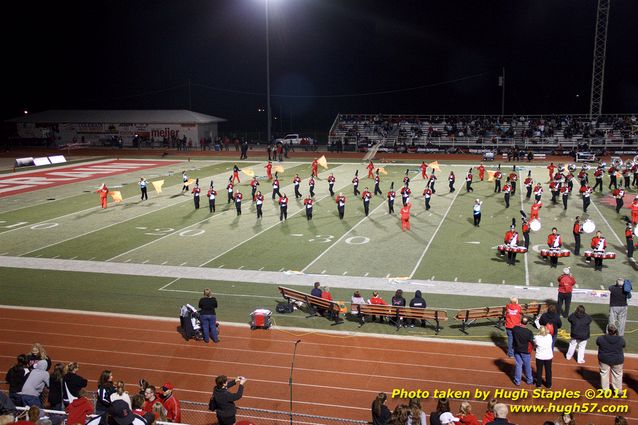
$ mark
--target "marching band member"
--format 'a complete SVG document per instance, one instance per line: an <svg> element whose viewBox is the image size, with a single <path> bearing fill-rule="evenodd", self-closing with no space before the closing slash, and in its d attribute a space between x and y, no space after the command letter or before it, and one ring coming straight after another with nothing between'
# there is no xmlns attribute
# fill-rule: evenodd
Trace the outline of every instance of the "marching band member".
<svg viewBox="0 0 638 425"><path fill-rule="evenodd" d="M531 176L531 169L528 173L528 175L524 181L524 185L526 189L526 198L528 201L531 197L532 192L533 188L533 179Z"/></svg>
<svg viewBox="0 0 638 425"><path fill-rule="evenodd" d="M568 174L564 175L566 185L567 185L570 194L572 192L573 188L573 179L574 177L572 173L570 171Z"/></svg>
<svg viewBox="0 0 638 425"><path fill-rule="evenodd" d="M548 169L549 177L550 182L552 179L553 181L554 171L556 168L553 163L552 161L546 168Z"/></svg>
<svg viewBox="0 0 638 425"><path fill-rule="evenodd" d="M544 191L540 182L538 182L534 188L535 203L536 202L540 202L543 191Z"/></svg>
<svg viewBox="0 0 638 425"><path fill-rule="evenodd" d="M375 184L374 195L382 195L382 191L380 189L380 182L379 169L377 169L375 175Z"/></svg>
<svg viewBox="0 0 638 425"><path fill-rule="evenodd" d="M473 178L472 172L472 168L470 168L466 176L466 193L473 192L473 188L471 187Z"/></svg>
<svg viewBox="0 0 638 425"><path fill-rule="evenodd" d="M638 223L638 197L637 195L634 199L630 208L631 210L631 221L633 226L637 225Z"/></svg>
<svg viewBox="0 0 638 425"><path fill-rule="evenodd" d="M425 205L426 211L430 209L430 202L432 194L432 190L428 187L427 186L424 190L423 195L424 195Z"/></svg>
<svg viewBox="0 0 638 425"><path fill-rule="evenodd" d="M580 218L581 217L577 216L574 223L573 228L573 234L575 243L574 254L574 255L579 256L581 243L581 234L583 233L583 229L581 224L580 222Z"/></svg>
<svg viewBox="0 0 638 425"><path fill-rule="evenodd" d="M186 176L186 171L183 171L182 174L183 187L182 188L182 194L183 194L189 191L189 187L187 183L189 179L187 175Z"/></svg>
<svg viewBox="0 0 638 425"><path fill-rule="evenodd" d="M192 191L193 196L194 204L195 209L199 209L200 203L200 195L201 189L200 189L198 184L196 182L195 186Z"/></svg>
<svg viewBox="0 0 638 425"><path fill-rule="evenodd" d="M311 195L306 195L306 197L304 200L304 205L305 207L307 220L311 220L312 219L313 205L313 199L309 196Z"/></svg>
<svg viewBox="0 0 638 425"><path fill-rule="evenodd" d="M237 216L241 215L241 203L243 198L243 194L237 189L235 192L234 197L235 204L237 215Z"/></svg>
<svg viewBox="0 0 638 425"><path fill-rule="evenodd" d="M510 230L506 235L506 244L511 248L515 248L518 246L518 242L519 234L515 229L515 225L513 223ZM516 255L517 253L513 250L509 250L507 254L508 258L507 262L510 265L515 265L516 261ZM509 239L507 239L508 237L509 235Z"/></svg>
<svg viewBox="0 0 638 425"><path fill-rule="evenodd" d="M269 160L266 166L263 167L266 169L268 181L272 180L273 179L272 172L272 162Z"/></svg>
<svg viewBox="0 0 638 425"><path fill-rule="evenodd" d="M368 174L367 178L372 179L374 178L373 171L375 168L373 163L370 159L369 163L366 168L368 169Z"/></svg>
<svg viewBox="0 0 638 425"><path fill-rule="evenodd" d="M100 200L101 208L106 209L107 207L107 198L109 190L108 189L104 183L103 183L97 191L96 189L96 193L98 193L100 197Z"/></svg>
<svg viewBox="0 0 638 425"><path fill-rule="evenodd" d="M593 189L587 185L583 185L579 190L582 196L583 206L583 212L586 213L591 201L590 197L593 191Z"/></svg>
<svg viewBox="0 0 638 425"><path fill-rule="evenodd" d="M584 185L588 184L588 174L583 165L577 176L578 179L580 183L580 186L584 186Z"/></svg>
<svg viewBox="0 0 638 425"><path fill-rule="evenodd" d="M481 162L478 168L479 177L480 181L484 181L485 172L485 168L482 162Z"/></svg>
<svg viewBox="0 0 638 425"><path fill-rule="evenodd" d="M530 217L530 221L535 219L539 219L539 211L541 207L542 209L543 204L539 201L535 201L535 202L531 207Z"/></svg>
<svg viewBox="0 0 638 425"><path fill-rule="evenodd" d="M408 202L408 203L403 206L400 211L402 231L405 232L406 230L410 230L410 211L412 204Z"/></svg>
<svg viewBox="0 0 638 425"><path fill-rule="evenodd" d="M599 165L594 173L595 181L596 182L594 188L593 186L592 192L596 192L596 188L600 186L600 192L602 192L603 188L603 178L604 170L603 170L601 165Z"/></svg>
<svg viewBox="0 0 638 425"><path fill-rule="evenodd" d="M250 183L251 189L251 198L254 203L255 199L255 195L257 190L257 186L261 185L260 184L256 177L253 177Z"/></svg>
<svg viewBox="0 0 638 425"><path fill-rule="evenodd" d="M631 168L626 165L622 172L622 176L624 181L623 185L625 189L629 189L631 185Z"/></svg>
<svg viewBox="0 0 638 425"><path fill-rule="evenodd" d="M495 193L500 193L501 191L501 185L502 173L500 169L501 168L500 164L499 164L493 176L495 185L494 190Z"/></svg>
<svg viewBox="0 0 638 425"><path fill-rule="evenodd" d="M302 198L304 196L299 192L299 188L301 181L301 180L298 174L297 173L293 179L293 182L295 194L295 198L298 199L298 198Z"/></svg>
<svg viewBox="0 0 638 425"><path fill-rule="evenodd" d="M229 179L229 183L227 185L227 198L228 196L227 204L231 203L233 199L234 187L233 183L232 182L232 175Z"/></svg>
<svg viewBox="0 0 638 425"><path fill-rule="evenodd" d="M564 210L567 210L569 193L569 187L566 185L562 185L560 189L560 194L561 192L563 207L564 205Z"/></svg>
<svg viewBox="0 0 638 425"><path fill-rule="evenodd" d="M436 180L437 182L437 178L435 175L435 171L433 168L432 171L428 181L427 186L428 187L430 188L433 194L436 193L435 186Z"/></svg>
<svg viewBox="0 0 638 425"><path fill-rule="evenodd" d="M403 179L403 184L409 186L410 180L409 173L409 169L406 169L405 175Z"/></svg>
<svg viewBox="0 0 638 425"><path fill-rule="evenodd" d="M612 197L613 195L616 201L616 214L620 213L620 211L624 204L624 199L625 192L623 188L619 188L615 188L612 192Z"/></svg>
<svg viewBox="0 0 638 425"><path fill-rule="evenodd" d="M634 187L638 187L638 161L635 161L633 166L632 166L631 170L633 174L633 179L632 184Z"/></svg>
<svg viewBox="0 0 638 425"><path fill-rule="evenodd" d="M504 193L505 208L509 208L510 196L511 191L512 189L510 185L510 177L507 177L505 185L504 185L502 190Z"/></svg>
<svg viewBox="0 0 638 425"><path fill-rule="evenodd" d="M334 197L334 185L336 180L333 174L332 172L328 178L329 190L331 198L332 197Z"/></svg>
<svg viewBox="0 0 638 425"><path fill-rule="evenodd" d="M311 176L309 180L309 187L310 197L313 198L315 197L314 189L315 187L315 181L314 176L311 175Z"/></svg>
<svg viewBox="0 0 638 425"><path fill-rule="evenodd" d="M316 157L311 164L311 177L317 177L318 179L318 161Z"/></svg>
<svg viewBox="0 0 638 425"><path fill-rule="evenodd" d="M276 195L279 196L280 199L282 196L279 190L280 184L277 175L277 173L275 173L275 177L272 183L272 199L274 200Z"/></svg>
<svg viewBox="0 0 638 425"><path fill-rule="evenodd" d="M287 214L288 198L285 193L282 196L281 194L279 198L280 212L280 221L287 220Z"/></svg>
<svg viewBox="0 0 638 425"><path fill-rule="evenodd" d="M608 187L611 191L611 186L613 185L615 190L616 188L617 190L617 177L616 175L617 171L616 167L612 164L608 170L608 173L610 178L610 182Z"/></svg>
<svg viewBox="0 0 638 425"><path fill-rule="evenodd" d="M427 166L423 160L421 166L420 164L421 175L423 180L427 180L428 179L427 172Z"/></svg>
<svg viewBox="0 0 638 425"><path fill-rule="evenodd" d="M516 167L514 164L513 169L513 171L509 174L509 178L510 182L511 190L512 195L516 193L516 189L518 177L518 175L516 171Z"/></svg>
<svg viewBox="0 0 638 425"><path fill-rule="evenodd" d="M217 194L217 192L211 184L211 186L207 192L207 196L209 201L209 209L210 213L215 212L215 201Z"/></svg>
<svg viewBox="0 0 638 425"><path fill-rule="evenodd" d="M525 249L529 249L530 242L530 238L529 233L530 235L530 228L529 223L524 217L520 220L522 220L522 231L525 243Z"/></svg>
<svg viewBox="0 0 638 425"><path fill-rule="evenodd" d="M482 203L483 202L478 199L476 199L473 208L473 216L474 226L476 227L480 227L481 215L481 209Z"/></svg>
<svg viewBox="0 0 638 425"><path fill-rule="evenodd" d="M357 171L356 169L355 174L352 180L353 188L354 192L354 196L358 196L360 192L359 193L358 186L359 182L358 173L358 169Z"/></svg>
<svg viewBox="0 0 638 425"><path fill-rule="evenodd" d="M559 185L556 181L552 181L549 185L549 189L552 195L551 201L553 205L556 205L558 201L557 199L559 194Z"/></svg>
<svg viewBox="0 0 638 425"><path fill-rule="evenodd" d="M147 187L147 182L144 177L141 177L139 183L140 188L141 192L141 200L148 200Z"/></svg>
<svg viewBox="0 0 638 425"><path fill-rule="evenodd" d="M233 184L235 183L235 179L237 180L237 184L240 184L239 171L239 169L237 165L235 164L233 168L232 180Z"/></svg>
<svg viewBox="0 0 638 425"><path fill-rule="evenodd" d="M591 247L594 251L595 254L604 254L607 245L604 237L602 236L600 231L596 231L595 235L591 241ZM603 265L603 257L597 258L595 256L594 261L595 268L593 270L602 271Z"/></svg>
<svg viewBox="0 0 638 425"><path fill-rule="evenodd" d="M449 193L453 193L455 190L454 186L455 182L455 176L453 171L450 171L449 178L448 176L449 188Z"/></svg>
<svg viewBox="0 0 638 425"><path fill-rule="evenodd" d="M345 209L346 197L344 196L342 192L340 192L336 199L336 201L338 208L339 218L343 220Z"/></svg>
<svg viewBox="0 0 638 425"><path fill-rule="evenodd" d="M372 195L370 191L369 192L368 187L366 187L362 193L362 197L364 208L365 216L368 216L370 199Z"/></svg>
<svg viewBox="0 0 638 425"><path fill-rule="evenodd" d="M255 198L257 217L258 219L263 217L262 206L263 208L264 197L261 191L257 191Z"/></svg>
<svg viewBox="0 0 638 425"><path fill-rule="evenodd" d="M562 240L561 236L557 232L557 227L552 227L552 233L548 235L547 241L548 247L549 245L550 250L556 251L560 251L562 244ZM550 256L550 266L556 269L558 261L558 256Z"/></svg>
<svg viewBox="0 0 638 425"><path fill-rule="evenodd" d="M627 246L627 257L631 259L633 256L634 248L635 246L633 240L633 232L631 223L627 223L625 231L625 234Z"/></svg>
<svg viewBox="0 0 638 425"><path fill-rule="evenodd" d="M390 214L394 213L394 202L396 197L396 193L393 188L393 183L392 181L390 190L387 194L388 205L389 211L388 213Z"/></svg>
<svg viewBox="0 0 638 425"><path fill-rule="evenodd" d="M402 204L405 205L410 201L409 199L411 194L411 190L407 184L405 184L403 188L402 188L400 192L402 197Z"/></svg>

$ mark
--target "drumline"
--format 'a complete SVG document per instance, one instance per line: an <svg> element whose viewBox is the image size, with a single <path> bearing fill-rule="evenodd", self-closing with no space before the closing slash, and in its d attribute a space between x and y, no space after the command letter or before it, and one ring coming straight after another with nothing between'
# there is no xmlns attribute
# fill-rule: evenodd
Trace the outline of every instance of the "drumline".
<svg viewBox="0 0 638 425"><path fill-rule="evenodd" d="M502 244L497 246L497 249L502 256L506 252L525 253L529 250L523 246L512 246L504 244Z"/></svg>
<svg viewBox="0 0 638 425"><path fill-rule="evenodd" d="M584 255L588 261L592 258L612 259L616 259L616 254L613 252L603 252L587 250L585 252L584 250Z"/></svg>
<svg viewBox="0 0 638 425"><path fill-rule="evenodd" d="M541 249L541 256L545 258L548 257L569 257L572 253L568 250L564 249Z"/></svg>

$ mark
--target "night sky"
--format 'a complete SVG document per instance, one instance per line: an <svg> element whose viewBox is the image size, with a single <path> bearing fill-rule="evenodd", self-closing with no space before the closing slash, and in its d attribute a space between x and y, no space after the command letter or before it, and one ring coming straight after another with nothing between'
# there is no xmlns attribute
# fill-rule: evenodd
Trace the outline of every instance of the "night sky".
<svg viewBox="0 0 638 425"><path fill-rule="evenodd" d="M499 114L502 96L497 82L503 66L506 70L506 113L588 113L597 0L585 0L422 1L331 0L270 0L270 47L272 110L276 120L272 131L306 130L327 131L337 113ZM263 130L266 83L265 0L130 0L118 1L15 2L5 14L3 29L5 42L3 118L19 116L24 109L34 112L50 109L188 109L229 119L220 130ZM612 0L608 42L603 113L638 112L638 0Z"/></svg>

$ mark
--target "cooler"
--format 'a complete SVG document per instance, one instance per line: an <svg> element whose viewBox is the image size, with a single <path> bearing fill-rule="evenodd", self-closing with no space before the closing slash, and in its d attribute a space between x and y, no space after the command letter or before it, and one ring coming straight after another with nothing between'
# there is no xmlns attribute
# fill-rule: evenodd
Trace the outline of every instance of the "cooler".
<svg viewBox="0 0 638 425"><path fill-rule="evenodd" d="M255 309L251 314L251 321L250 325L252 330L259 328L268 329L271 327L272 323L271 317L272 313L270 310L264 309Z"/></svg>

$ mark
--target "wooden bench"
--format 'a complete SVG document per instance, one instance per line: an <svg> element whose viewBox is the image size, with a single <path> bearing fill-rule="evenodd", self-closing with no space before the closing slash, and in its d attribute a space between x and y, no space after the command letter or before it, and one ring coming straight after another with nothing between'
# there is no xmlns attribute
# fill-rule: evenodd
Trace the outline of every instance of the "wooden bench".
<svg viewBox="0 0 638 425"><path fill-rule="evenodd" d="M288 288L282 287L278 287L279 290L290 306L290 311L292 311L292 307L293 301L304 302L307 306L309 315L307 317L317 316L318 310L325 310L330 314L327 316L337 324L344 322L339 316L340 312L340 307L338 303Z"/></svg>
<svg viewBox="0 0 638 425"><path fill-rule="evenodd" d="M389 305L363 304L351 304L351 311L359 317L360 327L364 325L366 316L373 316L388 317L398 330L401 326L400 319L409 319L422 320L428 323L433 322L436 324L434 328L436 335L441 330L440 321L444 321L448 319L447 312L443 310L403 307L397 307Z"/></svg>
<svg viewBox="0 0 638 425"><path fill-rule="evenodd" d="M502 330L505 319L506 306L495 306L491 307L482 307L459 310L455 315L455 319L462 321L461 331L467 335L466 328L477 320L486 319L494 323L497 328ZM526 304L521 304L522 314L524 315L536 317L547 310L547 303L537 303L534 302Z"/></svg>

